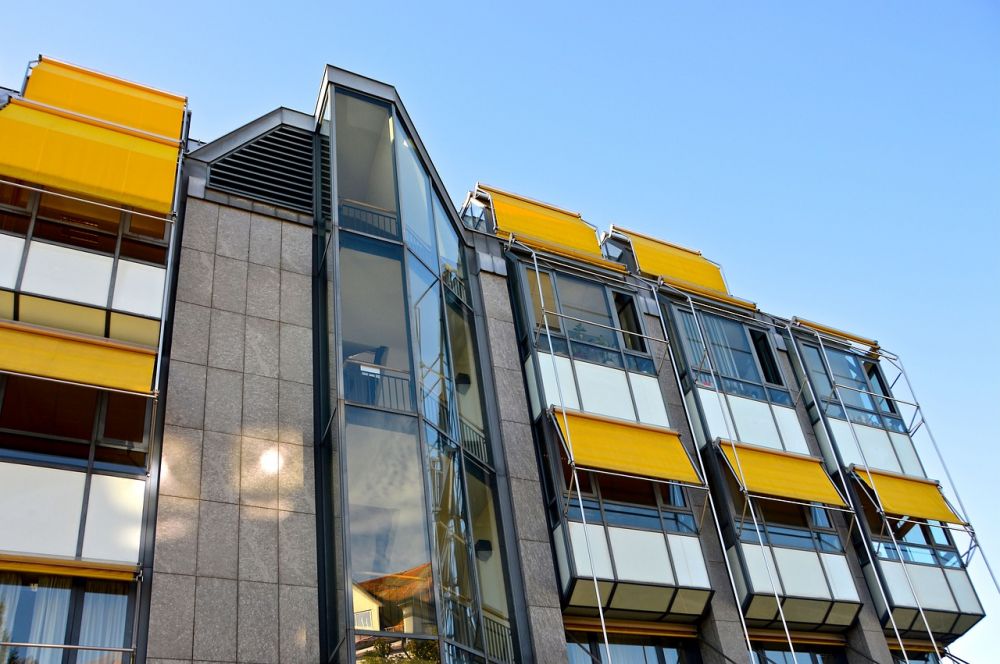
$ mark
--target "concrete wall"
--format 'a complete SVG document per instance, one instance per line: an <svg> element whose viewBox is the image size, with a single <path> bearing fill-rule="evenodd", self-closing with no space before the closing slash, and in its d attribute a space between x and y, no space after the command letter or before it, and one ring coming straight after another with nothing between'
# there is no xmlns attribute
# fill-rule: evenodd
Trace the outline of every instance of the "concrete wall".
<svg viewBox="0 0 1000 664"><path fill-rule="evenodd" d="M312 229L307 225L277 218L275 211L209 191L215 202L189 197L183 224L169 370L147 654L148 662L315 662L319 661L312 405Z"/></svg>

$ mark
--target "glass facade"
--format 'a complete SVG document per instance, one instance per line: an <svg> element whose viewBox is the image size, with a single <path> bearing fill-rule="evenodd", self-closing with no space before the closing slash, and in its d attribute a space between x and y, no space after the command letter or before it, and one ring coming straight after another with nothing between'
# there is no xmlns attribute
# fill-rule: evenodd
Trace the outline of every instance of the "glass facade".
<svg viewBox="0 0 1000 664"><path fill-rule="evenodd" d="M496 489L476 335L476 319L465 261L465 246L433 184L418 147L392 105L348 90L330 90L328 114L319 131L334 135L335 217L324 229L322 273L326 292L330 405L332 451L328 469L334 525L332 569L341 612L353 617L337 630L349 635L357 661L508 662L516 659L507 598L509 587L496 502Z"/></svg>

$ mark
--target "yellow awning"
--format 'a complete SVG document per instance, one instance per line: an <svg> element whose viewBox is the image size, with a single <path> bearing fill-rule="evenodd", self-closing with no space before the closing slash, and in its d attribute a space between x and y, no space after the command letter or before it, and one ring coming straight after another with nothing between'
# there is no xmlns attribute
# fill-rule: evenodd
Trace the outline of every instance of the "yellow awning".
<svg viewBox="0 0 1000 664"><path fill-rule="evenodd" d="M670 429L609 418L573 410L554 408L553 415L563 438L571 448L577 465L597 470L604 470L630 475L695 484L702 483L676 432Z"/></svg>
<svg viewBox="0 0 1000 664"><path fill-rule="evenodd" d="M8 321L0 321L0 371L3 371L139 393L150 393L156 354L155 350L107 340L76 335Z"/></svg>
<svg viewBox="0 0 1000 664"><path fill-rule="evenodd" d="M625 270L624 266L604 258L595 229L583 220L580 215L480 184L478 188L491 196L497 236L506 239L513 235L516 239L533 248L571 258L620 272Z"/></svg>
<svg viewBox="0 0 1000 664"><path fill-rule="evenodd" d="M83 196L146 209L165 214L171 213L179 148L92 123L83 122L20 99L13 99L0 113L0 175L69 191Z"/></svg>
<svg viewBox="0 0 1000 664"><path fill-rule="evenodd" d="M932 520L962 525L967 525L951 508L946 501L937 482L931 480L875 471L869 471L863 468L854 468L855 475L869 488L876 491L886 513L891 515Z"/></svg>
<svg viewBox="0 0 1000 664"><path fill-rule="evenodd" d="M846 503L823 468L821 459L804 455L726 441L721 441L720 446L737 480L750 494L775 497L807 502L813 502L840 507L847 507Z"/></svg>
<svg viewBox="0 0 1000 664"><path fill-rule="evenodd" d="M125 127L176 140L181 139L186 101L183 97L51 59L43 56L30 70L24 94L26 98L43 104Z"/></svg>
<svg viewBox="0 0 1000 664"><path fill-rule="evenodd" d="M136 565L120 565L108 563L98 564L73 560L6 554L0 554L0 570L18 573L66 576L112 580L130 581L134 579L138 571Z"/></svg>
<svg viewBox="0 0 1000 664"><path fill-rule="evenodd" d="M793 317L793 322L825 335L847 340L874 349L880 348L876 340L870 339L829 326L797 317Z"/></svg>
<svg viewBox="0 0 1000 664"><path fill-rule="evenodd" d="M656 278L662 278L664 282L681 290L743 308L756 310L755 303L732 296L729 292L720 267L707 259L698 251L690 249L632 231L613 226L614 231L626 237L630 241L638 268L641 273Z"/></svg>

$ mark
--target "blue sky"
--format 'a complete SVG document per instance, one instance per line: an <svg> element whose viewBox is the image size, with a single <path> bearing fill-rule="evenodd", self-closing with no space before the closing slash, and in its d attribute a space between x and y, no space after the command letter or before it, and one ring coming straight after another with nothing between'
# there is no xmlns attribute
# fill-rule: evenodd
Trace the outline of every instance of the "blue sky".
<svg viewBox="0 0 1000 664"><path fill-rule="evenodd" d="M903 357L988 552L1000 566L1000 524L995 514L997 448L994 422L1000 401L997 328L1000 321L1000 5L987 2L777 3L607 3L592 9L568 2L514 4L340 3L71 3L14 3L4 11L8 29L0 53L0 85L19 87L27 62L39 52L189 95L193 112L192 136L209 140L280 105L312 111L324 63L335 64L396 85L452 197L458 202L476 179L575 209L602 229L614 222L700 249L724 265L732 290L778 315L800 315L874 337ZM975 629L954 651L973 661L991 660L990 633L1000 628L1000 602L982 574L977 588L996 616Z"/></svg>

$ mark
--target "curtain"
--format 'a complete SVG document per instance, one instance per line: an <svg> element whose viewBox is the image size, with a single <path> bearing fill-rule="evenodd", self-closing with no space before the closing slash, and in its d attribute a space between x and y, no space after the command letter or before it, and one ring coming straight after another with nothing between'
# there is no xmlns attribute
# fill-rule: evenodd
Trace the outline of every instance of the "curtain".
<svg viewBox="0 0 1000 664"><path fill-rule="evenodd" d="M86 587L79 645L114 647L124 647L126 643L126 630L128 599L126 589L122 584L108 581L88 581ZM98 651L80 651L77 658L77 664L86 664L99 661L103 664L119 664L125 660L123 654L115 654Z"/></svg>
<svg viewBox="0 0 1000 664"><path fill-rule="evenodd" d="M723 320L710 316L703 316L702 319L705 325L707 337L713 352L713 359L716 364L716 371L723 376L732 377L740 377L737 368L737 363L732 350L727 342Z"/></svg>
<svg viewBox="0 0 1000 664"><path fill-rule="evenodd" d="M17 574L0 572L0 642L11 641L17 641L14 632L14 620L22 587L20 578ZM7 662L10 655L9 647L0 646L0 662Z"/></svg>
<svg viewBox="0 0 1000 664"><path fill-rule="evenodd" d="M65 644L67 622L71 590L71 582L69 578L51 577L40 577L35 592L33 616L28 638L30 643ZM24 659L35 661L39 664L58 664L62 661L63 650L55 648L35 648L26 650Z"/></svg>

